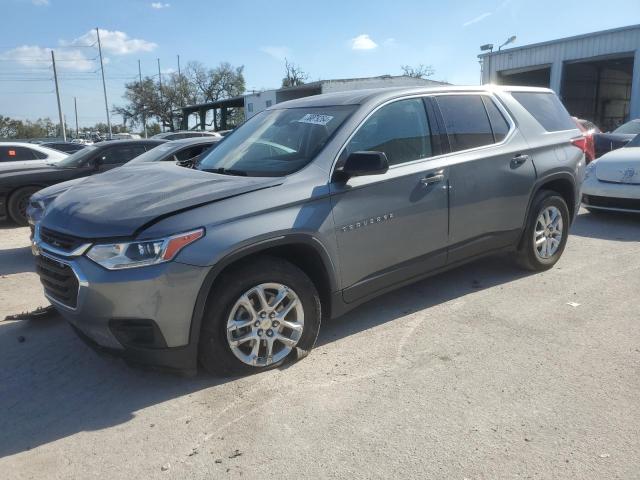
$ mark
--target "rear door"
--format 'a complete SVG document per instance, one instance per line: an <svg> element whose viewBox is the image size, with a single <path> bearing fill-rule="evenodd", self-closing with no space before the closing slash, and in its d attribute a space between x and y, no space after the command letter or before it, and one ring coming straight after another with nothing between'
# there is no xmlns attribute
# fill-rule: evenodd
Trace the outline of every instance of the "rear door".
<svg viewBox="0 0 640 480"><path fill-rule="evenodd" d="M385 288L444 265L446 258L448 211L447 194L447 168L431 158L441 153L436 122L428 118L424 98L417 97L397 100L380 107L370 115L356 131L345 147L339 161L344 161L349 153L357 151L380 151L387 155L391 167L386 174L351 178L346 182L333 181L331 185L334 221L336 225L340 267L344 298L347 303L374 294Z"/></svg>
<svg viewBox="0 0 640 480"><path fill-rule="evenodd" d="M528 154L528 145L505 110L492 95L475 93L471 94L456 93L435 96L448 136L451 150L450 159L450 230L448 263L452 263L485 252L502 248L516 242L521 231L528 204L530 193L536 177L534 165Z"/></svg>

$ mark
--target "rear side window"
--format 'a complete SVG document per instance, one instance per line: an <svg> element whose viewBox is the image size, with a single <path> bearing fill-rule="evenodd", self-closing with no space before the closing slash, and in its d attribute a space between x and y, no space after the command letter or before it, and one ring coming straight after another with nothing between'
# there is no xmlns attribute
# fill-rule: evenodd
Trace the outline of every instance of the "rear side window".
<svg viewBox="0 0 640 480"><path fill-rule="evenodd" d="M395 165L432 156L432 148L428 122L423 100L418 98L397 101L382 107L373 114L362 126L347 145L346 152L351 153L357 151L377 151L385 153L390 165Z"/></svg>
<svg viewBox="0 0 640 480"><path fill-rule="evenodd" d="M482 99L480 95L445 95L436 97L439 106L444 120L446 130L448 134L452 151L459 151L478 147L494 143L494 135Z"/></svg>
<svg viewBox="0 0 640 480"><path fill-rule="evenodd" d="M513 96L538 122L546 131L551 132L576 129L576 125L565 108L555 94L543 92L512 92Z"/></svg>
<svg viewBox="0 0 640 480"><path fill-rule="evenodd" d="M25 147L17 146L2 146L0 149L0 162L8 162L17 161L34 160L40 158L33 152L35 151Z"/></svg>
<svg viewBox="0 0 640 480"><path fill-rule="evenodd" d="M494 101L487 97L482 97L490 120L494 138L494 142L499 143L504 139L509 131L509 125L504 117L496 105Z"/></svg>

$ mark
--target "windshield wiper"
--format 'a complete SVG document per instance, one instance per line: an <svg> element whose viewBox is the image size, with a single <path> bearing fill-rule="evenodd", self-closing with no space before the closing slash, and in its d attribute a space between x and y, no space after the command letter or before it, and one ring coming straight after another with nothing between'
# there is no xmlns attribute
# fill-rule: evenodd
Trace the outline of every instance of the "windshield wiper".
<svg viewBox="0 0 640 480"><path fill-rule="evenodd" d="M204 168L200 169L200 170L211 173L223 174L224 175L247 176L247 172L240 170L229 169L222 167L221 167L213 169L209 168Z"/></svg>

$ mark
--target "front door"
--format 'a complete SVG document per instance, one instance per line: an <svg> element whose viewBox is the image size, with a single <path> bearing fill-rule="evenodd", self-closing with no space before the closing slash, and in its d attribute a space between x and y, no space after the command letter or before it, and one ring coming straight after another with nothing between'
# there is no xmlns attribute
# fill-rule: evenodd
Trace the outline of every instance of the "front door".
<svg viewBox="0 0 640 480"><path fill-rule="evenodd" d="M343 296L347 303L379 292L386 288L445 264L448 229L448 168L440 161L429 158L439 154L439 143L434 140L435 120L429 121L423 98L410 98L395 101L381 107L364 122L346 146L340 158L344 160L349 153L357 151L380 151L386 154L391 168L384 174L351 178L346 182L334 181L331 186L334 218L336 229Z"/></svg>

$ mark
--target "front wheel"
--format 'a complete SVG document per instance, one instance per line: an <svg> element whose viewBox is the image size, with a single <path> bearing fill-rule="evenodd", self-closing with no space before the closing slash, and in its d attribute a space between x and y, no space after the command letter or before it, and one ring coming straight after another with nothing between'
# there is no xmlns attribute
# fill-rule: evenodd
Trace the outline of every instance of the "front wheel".
<svg viewBox="0 0 640 480"><path fill-rule="evenodd" d="M569 210L563 198L555 192L544 190L535 195L525 231L524 237L518 252L518 263L525 269L535 271L542 271L552 268L562 255L567 241L570 218Z"/></svg>
<svg viewBox="0 0 640 480"><path fill-rule="evenodd" d="M24 226L28 225L28 221L26 213L29 202L31 196L40 189L37 187L24 187L15 191L9 198L7 205L9 217L10 217L12 221L19 225Z"/></svg>
<svg viewBox="0 0 640 480"><path fill-rule="evenodd" d="M318 334L321 318L320 299L316 288L307 275L294 265L282 259L269 257L261 257L250 260L222 275L212 290L203 322L199 346L199 360L206 370L213 373L226 375L255 372L279 366L289 359L295 359L304 356L314 345Z"/></svg>

